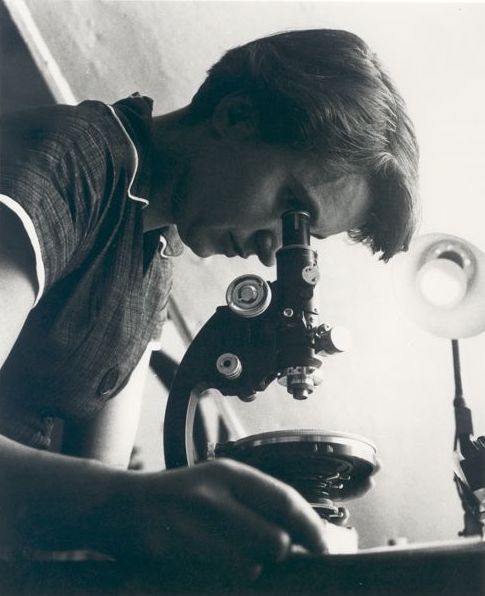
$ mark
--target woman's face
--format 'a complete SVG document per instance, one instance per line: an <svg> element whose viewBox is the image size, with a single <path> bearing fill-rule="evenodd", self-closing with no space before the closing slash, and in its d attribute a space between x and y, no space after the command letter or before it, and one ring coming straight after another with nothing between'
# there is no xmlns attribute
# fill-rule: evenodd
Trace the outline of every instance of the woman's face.
<svg viewBox="0 0 485 596"><path fill-rule="evenodd" d="M370 193L366 177L358 175L347 175L332 181L327 180L325 164L322 158L279 147L253 139L235 140L231 138L219 140L208 144L203 154L197 155L179 182L174 216L181 239L196 254L202 257L218 254L246 257L255 253L264 265L273 265L275 252L281 243L281 215L291 209L303 209L311 214L311 234L322 238L358 227L364 220L370 205Z"/></svg>

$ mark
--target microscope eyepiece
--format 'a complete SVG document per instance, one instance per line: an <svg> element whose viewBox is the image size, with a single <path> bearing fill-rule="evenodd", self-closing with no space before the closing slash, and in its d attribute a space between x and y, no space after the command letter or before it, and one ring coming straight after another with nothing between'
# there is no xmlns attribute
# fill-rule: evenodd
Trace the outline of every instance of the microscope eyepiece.
<svg viewBox="0 0 485 596"><path fill-rule="evenodd" d="M304 211L288 211L282 217L282 246L277 253L277 296L278 306L277 347L278 379L280 383L286 385L288 392L296 399L306 399L312 392L317 383L314 374L321 364L320 359L316 356L313 343L313 330L317 319L318 311L315 303L314 292L316 284L319 278L316 252L310 247L310 215Z"/></svg>
<svg viewBox="0 0 485 596"><path fill-rule="evenodd" d="M291 245L299 245L310 246L310 215L304 211L288 211L282 215L282 239L283 247Z"/></svg>

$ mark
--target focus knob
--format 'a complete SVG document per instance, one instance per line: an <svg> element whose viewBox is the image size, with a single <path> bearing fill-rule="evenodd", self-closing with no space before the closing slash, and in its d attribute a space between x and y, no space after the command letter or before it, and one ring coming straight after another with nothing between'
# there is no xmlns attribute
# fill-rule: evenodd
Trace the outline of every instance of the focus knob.
<svg viewBox="0 0 485 596"><path fill-rule="evenodd" d="M338 326L331 328L325 324L318 327L315 336L315 350L318 354L325 355L330 355L343 352L349 350L352 346L352 340L350 332L344 327Z"/></svg>
<svg viewBox="0 0 485 596"><path fill-rule="evenodd" d="M238 315L249 318L255 317L263 313L268 307L271 301L271 289L268 283L260 277L256 275L243 275L233 280L229 286L226 293L226 300L227 304L232 311Z"/></svg>

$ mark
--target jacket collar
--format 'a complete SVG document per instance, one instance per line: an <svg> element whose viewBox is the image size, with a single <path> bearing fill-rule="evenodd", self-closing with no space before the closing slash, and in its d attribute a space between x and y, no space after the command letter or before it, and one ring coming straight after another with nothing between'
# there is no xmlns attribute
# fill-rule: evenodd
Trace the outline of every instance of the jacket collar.
<svg viewBox="0 0 485 596"><path fill-rule="evenodd" d="M149 197L151 193L152 168L153 160L151 125L153 102L151 98L135 93L129 97L117 102L113 106L107 105L128 141L132 149L134 161L134 170L128 188L128 196L131 200L141 203L144 208L149 205ZM160 253L162 257L179 256L183 251L183 244L179 236L175 224L160 229Z"/></svg>

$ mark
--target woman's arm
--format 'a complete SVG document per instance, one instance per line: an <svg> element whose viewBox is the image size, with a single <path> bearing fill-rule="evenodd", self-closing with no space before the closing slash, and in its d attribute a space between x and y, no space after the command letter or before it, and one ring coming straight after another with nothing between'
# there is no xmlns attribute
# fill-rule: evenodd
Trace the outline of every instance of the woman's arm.
<svg viewBox="0 0 485 596"><path fill-rule="evenodd" d="M217 566L220 574L236 574L244 578L254 577L264 563L281 560L288 556L292 544L299 544L313 552L323 552L326 545L326 526L296 491L280 482L246 465L231 460L220 460L174 471L155 473L124 471L97 462L39 451L18 444L0 436L0 508L0 547L10 549L34 548L50 550L93 549L121 560L153 560L204 561Z"/></svg>
<svg viewBox="0 0 485 596"><path fill-rule="evenodd" d="M66 458L28 448L0 435L0 539L0 545L4 547L73 548L82 547L89 537L81 531L80 520L89 518L88 512L109 501L117 487L114 471L93 462ZM34 303L37 286L35 257L27 234L19 218L7 208L0 204L0 367L4 363L14 344ZM91 540L96 535L88 530Z"/></svg>
<svg viewBox="0 0 485 596"><path fill-rule="evenodd" d="M234 461L220 460L174 471L155 473L125 471L98 462L35 450L0 435L0 546L8 548L28 547L48 550L89 548L120 558L160 559L165 557L216 562L219 571L253 578L263 562L282 559L288 555L291 544L296 543L318 553L326 547L326 527L309 505L294 489L252 468ZM1 209L0 214L0 354L2 364L16 340L35 298L36 287L34 257L27 237L16 217Z"/></svg>
<svg viewBox="0 0 485 596"><path fill-rule="evenodd" d="M26 232L18 217L7 208L0 204L0 361L1 368L15 342L34 303L37 285L34 254Z"/></svg>
<svg viewBox="0 0 485 596"><path fill-rule="evenodd" d="M95 459L109 465L124 469L128 468L138 426L145 382L149 366L151 349L147 348L139 363L132 373L129 381L122 391L106 402L105 406L93 419L78 424L64 423L63 453L70 455Z"/></svg>

